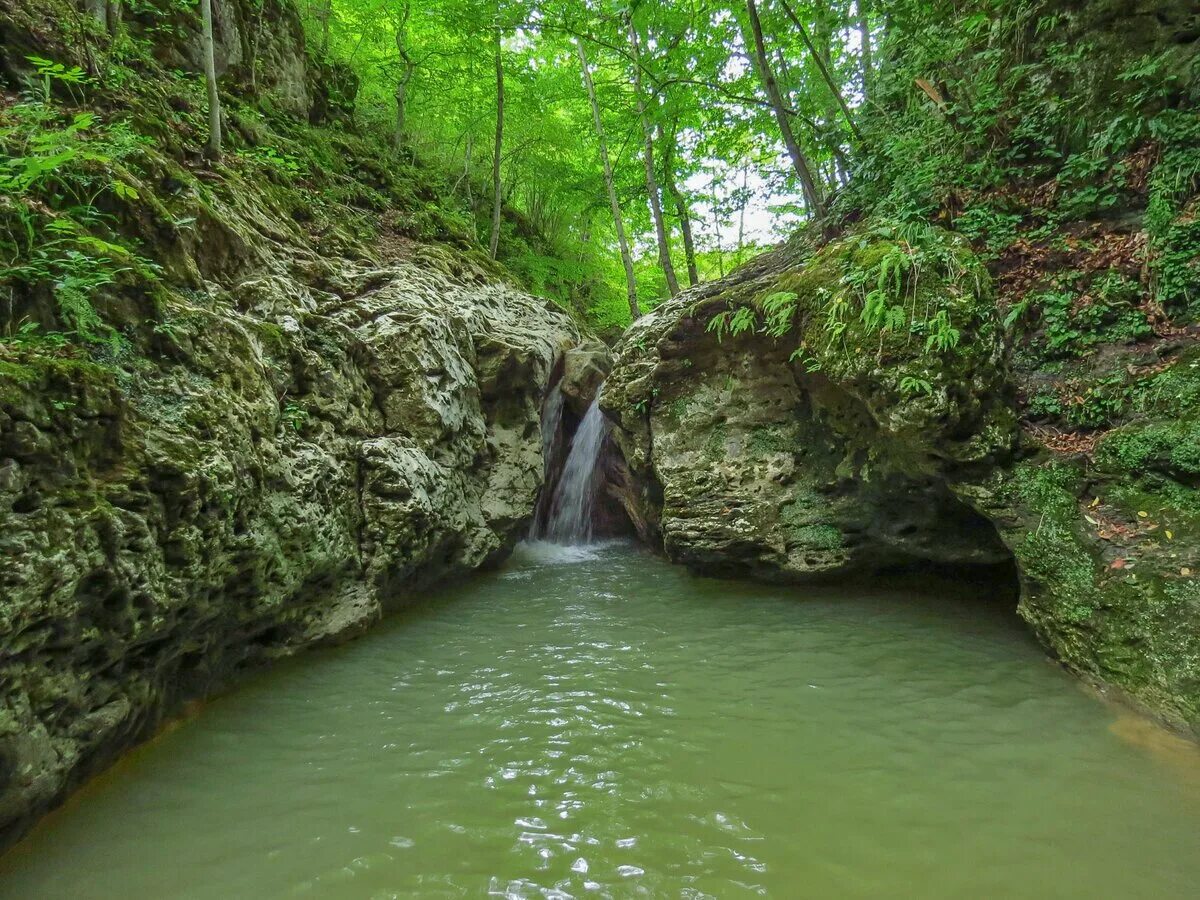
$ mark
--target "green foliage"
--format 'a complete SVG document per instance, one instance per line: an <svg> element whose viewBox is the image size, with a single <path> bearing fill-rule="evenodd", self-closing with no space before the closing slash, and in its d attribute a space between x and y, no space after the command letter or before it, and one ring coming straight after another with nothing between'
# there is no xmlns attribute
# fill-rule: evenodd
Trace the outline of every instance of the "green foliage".
<svg viewBox="0 0 1200 900"><path fill-rule="evenodd" d="M310 417L310 412L303 406L294 402L287 402L281 410L280 420L283 425L293 431L299 432Z"/></svg>
<svg viewBox="0 0 1200 900"><path fill-rule="evenodd" d="M306 174L306 167L299 157L290 153L269 146L242 149L237 151L237 155L241 158L255 163L263 168L290 179Z"/></svg>
<svg viewBox="0 0 1200 900"><path fill-rule="evenodd" d="M1051 0L1032 0L1019 4L961 5L935 0L902 0L889 6L890 27L883 50L890 65L875 84L874 103L863 120L868 146L839 202L842 210L900 222L942 221L992 258L1044 246L1082 255L1088 247L1071 243L1069 236L1088 232L1079 221L1107 223L1145 204L1150 283L1104 272L1096 283L1082 272L1037 286L1011 307L1005 324L1042 360L1079 356L1101 344L1134 341L1151 335L1146 313L1151 297L1169 314L1189 321L1200 308L1200 116L1200 54L1172 40L1167 27L1094 4L1065 5ZM874 301L869 314L878 318L887 307ZM1126 271L1144 260L1130 259Z"/></svg>
<svg viewBox="0 0 1200 900"><path fill-rule="evenodd" d="M1152 331L1145 312L1138 305L1142 298L1142 287L1117 270L1107 270L1083 282L1077 273L1067 273L1057 278L1058 287L1031 293L1010 310L1005 322L1007 329L1029 319L1041 329L1039 347L1047 358L1070 358L1083 355L1099 344L1133 342L1151 335Z"/></svg>
<svg viewBox="0 0 1200 900"><path fill-rule="evenodd" d="M121 339L105 324L94 306L95 298L130 271L152 279L154 268L135 254L112 227L112 218L99 210L98 201L107 194L120 204L136 201L140 194L123 173L125 163L135 155L143 142L126 123L104 124L96 113L71 111L56 105L49 85L58 82L73 86L89 83L79 70L31 56L43 85L40 95L0 111L0 146L7 152L0 164L0 251L7 260L2 282L32 291L48 290L55 298L62 321L83 339L116 345Z"/></svg>
<svg viewBox="0 0 1200 900"><path fill-rule="evenodd" d="M923 396L928 396L933 394L933 388L932 383L925 379L910 375L904 375L901 379L899 387L902 395L906 397Z"/></svg>
<svg viewBox="0 0 1200 900"><path fill-rule="evenodd" d="M1110 433L1099 446L1097 456L1099 463L1120 472L1141 475L1155 470L1186 480L1195 481L1200 475L1200 420L1194 419L1147 424L1134 423Z"/></svg>
<svg viewBox="0 0 1200 900"><path fill-rule="evenodd" d="M1131 396L1130 386L1124 372L1097 379L1084 385L1064 403L1066 421L1073 426L1085 428L1098 428L1111 424L1122 416L1127 409Z"/></svg>
<svg viewBox="0 0 1200 900"><path fill-rule="evenodd" d="M1200 301L1200 202L1196 198L1200 185L1200 115L1193 111L1166 110L1150 124L1151 133L1161 146L1161 158L1151 178L1146 216L1146 226L1150 238L1152 254L1151 262L1157 297L1162 304L1194 309Z"/></svg>
<svg viewBox="0 0 1200 900"><path fill-rule="evenodd" d="M735 337L754 330L758 327L759 320L755 310L747 305L717 313L706 324L706 331L714 333L720 342L727 335Z"/></svg>
<svg viewBox="0 0 1200 900"><path fill-rule="evenodd" d="M26 59L33 65L39 82L41 93L41 100L48 104L52 98L52 91L55 84L60 84L66 86L74 96L75 89L95 83L78 65L69 67L61 63L35 56L30 56Z"/></svg>

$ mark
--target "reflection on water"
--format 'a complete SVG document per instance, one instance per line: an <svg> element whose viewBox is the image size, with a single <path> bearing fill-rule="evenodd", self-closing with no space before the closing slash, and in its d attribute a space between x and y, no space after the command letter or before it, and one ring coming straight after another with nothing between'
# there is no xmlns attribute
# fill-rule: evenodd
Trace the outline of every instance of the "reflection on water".
<svg viewBox="0 0 1200 900"><path fill-rule="evenodd" d="M1191 897L1200 876L1200 789L1193 747L1104 705L1049 663L1008 613L961 590L817 591L697 579L622 544L578 550L530 544L503 571L455 589L345 648L309 654L212 703L102 778L0 863L0 896L98 898L561 896L740 897Z"/></svg>

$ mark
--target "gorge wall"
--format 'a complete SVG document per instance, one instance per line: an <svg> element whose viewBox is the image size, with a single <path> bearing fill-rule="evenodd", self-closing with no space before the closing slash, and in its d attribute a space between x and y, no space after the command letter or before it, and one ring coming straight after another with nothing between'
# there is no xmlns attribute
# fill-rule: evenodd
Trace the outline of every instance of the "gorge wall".
<svg viewBox="0 0 1200 900"><path fill-rule="evenodd" d="M267 2L272 17L258 52L270 117L227 95L228 153L220 164L202 160L198 84L156 66L195 68L195 21L181 13L177 40L154 43L135 94L95 96L102 117L90 144L110 161L61 173L64 179L120 179L127 189L101 197L107 256L122 254L110 271L100 256L85 315L52 282L16 282L0 315L0 712L0 846L7 845L77 785L156 729L186 701L210 695L247 670L307 647L353 636L433 582L503 559L531 518L543 477L539 413L552 374L582 335L568 314L519 290L433 202L428 175L411 159L390 165L353 127L318 127L345 103L321 65L308 59L292 5ZM29 55L69 59L51 4L4 3L0 67L14 86L30 75ZM245 68L249 7L225 2L217 25L219 65L233 84ZM317 155L282 164L262 146L306 147ZM44 102L70 122L77 93ZM130 133L105 124L105 103L114 119L131 110Z"/></svg>
<svg viewBox="0 0 1200 900"><path fill-rule="evenodd" d="M797 239L724 280L683 293L634 324L620 344L603 399L627 462L626 483L615 488L643 537L695 570L796 582L925 566L987 566L1015 558L1020 584L1019 612L1050 651L1071 669L1187 731L1200 727L1200 610L1197 470L1183 449L1194 439L1195 406L1146 406L1136 421L1107 433L1092 451L1050 444L1022 419L1021 374L1013 370L988 275L972 264L965 243L944 232L928 237L949 253L905 279L896 299L903 322L872 327L861 303L886 259L916 251L893 240L853 232L818 248ZM1153 353L1155 375L1169 372L1175 392L1200 385L1200 353L1192 341L1171 340L1154 348L1126 348L1123 353ZM937 345L937 322L953 322L958 339ZM1136 455L1132 466L1123 454L1131 442L1161 449ZM1168 430L1182 438L1174 448L1158 438Z"/></svg>

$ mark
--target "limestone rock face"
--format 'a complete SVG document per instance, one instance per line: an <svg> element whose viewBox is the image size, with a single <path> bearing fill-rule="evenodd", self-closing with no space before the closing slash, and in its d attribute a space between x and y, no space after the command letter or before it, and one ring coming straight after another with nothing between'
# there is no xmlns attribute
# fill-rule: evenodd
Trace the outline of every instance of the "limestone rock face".
<svg viewBox="0 0 1200 900"><path fill-rule="evenodd" d="M918 562L954 565L1000 563L1010 556L991 526L953 493L949 485L958 473L1011 450L1016 422L1002 407L983 404L976 398L1003 394L1002 355L994 334L981 327L966 356L940 378L923 371L922 379L932 378L928 394L909 396L897 386L916 353L902 348L856 351L812 365L795 356L796 334L782 341L754 329L719 339L707 323L730 307L775 293L796 272L821 265L821 261L791 262L784 250L752 265L727 282L687 292L637 322L619 346L604 405L613 416L633 485L630 516L648 540L660 543L668 556L702 571L785 580L868 574ZM805 319L803 283L788 292L799 304L797 320Z"/></svg>
<svg viewBox="0 0 1200 900"><path fill-rule="evenodd" d="M181 700L210 693L243 670L314 644L352 636L434 579L468 571L503 557L532 513L543 475L538 416L549 375L580 334L566 316L441 251L426 247L411 261L372 268L341 262L314 266L321 277L304 279L280 267L194 299L194 306L158 329L156 351L131 375L67 354L10 365L0 387L0 844L17 835L34 817L121 750L151 733Z"/></svg>
<svg viewBox="0 0 1200 900"><path fill-rule="evenodd" d="M581 418L598 394L612 367L612 355L610 350L602 341L590 340L570 350L564 355L562 376L560 386L567 404L576 417Z"/></svg>
<svg viewBox="0 0 1200 900"><path fill-rule="evenodd" d="M766 255L725 280L685 292L636 322L618 345L603 401L625 461L610 487L641 534L670 558L702 572L793 582L864 575L916 565L1009 565L993 570L997 578L1017 567L1020 612L1054 656L1095 684L1113 690L1183 729L1200 730L1200 595L1194 575L1200 568L1200 543L1179 517L1168 536L1146 484L1171 484L1172 496L1194 495L1194 476L1180 477L1180 456L1158 437L1184 427L1170 422L1138 424L1130 436L1114 431L1093 459L1050 451L1019 425L1014 386L986 277L964 283L930 268L904 300L911 318L893 330L866 328L865 296L880 282L871 266L896 250L852 235L819 250L790 246ZM939 349L929 338L942 310L958 333L956 345ZM1132 473L1111 444L1146 470ZM1176 369L1190 373L1186 357Z"/></svg>

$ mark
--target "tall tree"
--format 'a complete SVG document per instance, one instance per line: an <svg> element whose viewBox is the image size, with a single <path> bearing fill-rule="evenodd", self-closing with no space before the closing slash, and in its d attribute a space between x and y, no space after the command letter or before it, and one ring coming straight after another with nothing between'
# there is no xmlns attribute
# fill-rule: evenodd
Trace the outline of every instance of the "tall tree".
<svg viewBox="0 0 1200 900"><path fill-rule="evenodd" d="M209 114L209 136L206 152L212 159L219 159L222 152L222 118L217 79L215 60L215 49L212 0L200 0L202 21L202 49L207 91Z"/></svg>
<svg viewBox="0 0 1200 900"><path fill-rule="evenodd" d="M819 53L805 26L796 14L787 0L780 0L786 13L798 30L805 45L816 64L828 89L837 103L852 133L861 143L862 137L855 124L853 116L842 94L841 90L830 73L828 61L828 41Z"/></svg>
<svg viewBox="0 0 1200 900"><path fill-rule="evenodd" d="M320 20L322 37L320 48L320 54L323 56L328 53L330 42L330 31L331 21L333 17L333 0L322 0L322 4L318 15Z"/></svg>
<svg viewBox="0 0 1200 900"><path fill-rule="evenodd" d="M106 0L85 0L85 7L88 13L99 23L103 26L106 25L107 16L106 9Z"/></svg>
<svg viewBox="0 0 1200 900"><path fill-rule="evenodd" d="M633 64L633 81L637 107L643 135L643 156L646 186L656 233L659 261L665 275L670 294L675 297L680 290L670 253L669 240L663 215L661 199L656 177L653 138L653 128L649 116L642 82L640 40L631 14L627 14L627 29Z"/></svg>
<svg viewBox="0 0 1200 900"><path fill-rule="evenodd" d="M494 58L496 85L496 112L493 166L493 199L489 253L493 261L497 256L501 221L502 201L501 161L502 157L504 121L504 85L503 42L499 2L497 2L494 32Z"/></svg>
<svg viewBox="0 0 1200 900"><path fill-rule="evenodd" d="M686 199L678 187L675 171L675 161L677 141L677 123L674 123L669 134L660 122L658 129L660 146L664 148L663 161L664 185L674 204L682 235L690 286L696 286L700 283L690 209Z"/></svg>
<svg viewBox="0 0 1200 900"><path fill-rule="evenodd" d="M871 82L873 75L872 51L870 23L871 9L869 0L856 0L856 8L859 28L862 90L864 101L869 101L871 92Z"/></svg>
<svg viewBox="0 0 1200 900"><path fill-rule="evenodd" d="M256 16L252 35L250 53L250 91L252 96L258 97L258 88L259 52L265 21L265 15L267 0L252 0L256 5L254 10Z"/></svg>
<svg viewBox="0 0 1200 900"><path fill-rule="evenodd" d="M825 214L824 200L809 160L799 144L791 126L789 112L784 102L767 54L760 18L755 0L746 0L752 40L747 42L753 47L754 59L794 169L800 181L806 204L814 217L823 218Z"/></svg>
<svg viewBox="0 0 1200 900"><path fill-rule="evenodd" d="M395 42L399 63L399 73L394 92L395 113L395 124L393 138L394 145L398 151L403 145L407 129L408 90L417 66L416 61L411 52L408 40L408 30L411 13L411 0L402 0L397 10L397 20L395 30Z"/></svg>
<svg viewBox="0 0 1200 900"><path fill-rule="evenodd" d="M600 108L590 67L582 40L576 40L575 44L581 67L582 76L591 107L595 131L599 145L605 182L612 212L616 234L626 278L627 296L631 318L636 321L641 314L638 302L636 279L629 242L627 238L603 126Z"/></svg>

